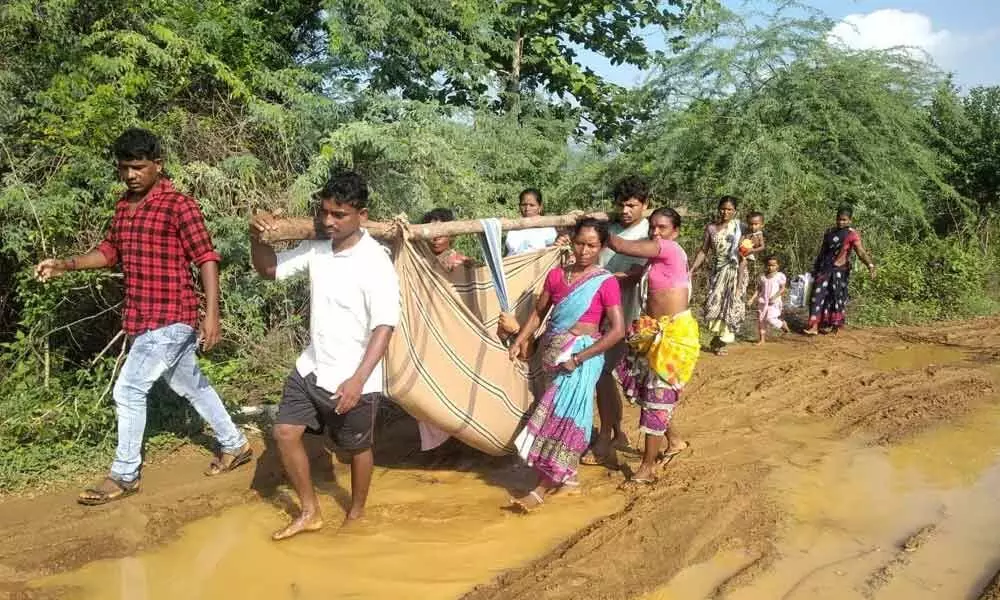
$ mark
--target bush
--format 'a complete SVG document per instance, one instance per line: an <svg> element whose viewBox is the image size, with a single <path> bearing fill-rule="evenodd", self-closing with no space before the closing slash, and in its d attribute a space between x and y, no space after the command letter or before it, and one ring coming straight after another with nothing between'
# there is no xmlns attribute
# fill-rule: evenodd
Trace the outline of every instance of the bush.
<svg viewBox="0 0 1000 600"><path fill-rule="evenodd" d="M974 316L984 314L996 308L995 294L991 294L987 273L991 271L991 260L956 237L941 239L929 236L925 242L917 244L887 244L873 251L878 270L876 281L871 280L860 268L852 280L853 311L856 315L859 323L884 325L917 323L932 320Z"/></svg>

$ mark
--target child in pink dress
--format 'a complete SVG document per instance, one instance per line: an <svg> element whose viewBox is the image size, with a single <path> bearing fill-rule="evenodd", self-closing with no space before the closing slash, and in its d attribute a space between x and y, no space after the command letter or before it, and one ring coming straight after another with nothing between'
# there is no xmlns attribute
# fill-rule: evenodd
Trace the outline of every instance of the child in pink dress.
<svg viewBox="0 0 1000 600"><path fill-rule="evenodd" d="M752 305L756 300L758 309L758 327L759 337L758 346L765 343L767 325L788 332L787 323L781 318L783 309L782 299L786 290L787 280L785 275L780 272L780 263L776 257L772 256L766 259L766 273L759 278L756 292L748 303Z"/></svg>

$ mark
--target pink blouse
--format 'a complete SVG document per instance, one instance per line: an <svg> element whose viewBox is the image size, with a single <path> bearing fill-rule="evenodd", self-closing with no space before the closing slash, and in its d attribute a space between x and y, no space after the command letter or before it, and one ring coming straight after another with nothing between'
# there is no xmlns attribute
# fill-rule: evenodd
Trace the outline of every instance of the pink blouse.
<svg viewBox="0 0 1000 600"><path fill-rule="evenodd" d="M659 239L659 255L649 260L649 271L648 282L650 291L656 291L664 289L681 288L690 288L687 266L687 255L681 246L676 241Z"/></svg>
<svg viewBox="0 0 1000 600"><path fill-rule="evenodd" d="M600 324L605 308L621 305L621 298L620 287L615 277L609 277L602 283L594 297L590 306L578 321L582 323ZM544 285L544 290L549 293L553 303L557 303L563 300L571 291L571 285L566 283L565 273L562 267L557 267L549 272Z"/></svg>

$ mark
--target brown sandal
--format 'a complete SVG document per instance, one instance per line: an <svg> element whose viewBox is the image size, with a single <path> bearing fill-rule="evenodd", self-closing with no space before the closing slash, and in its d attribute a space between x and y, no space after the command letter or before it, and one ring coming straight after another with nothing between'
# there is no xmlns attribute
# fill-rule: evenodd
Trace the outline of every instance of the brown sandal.
<svg viewBox="0 0 1000 600"><path fill-rule="evenodd" d="M528 514L540 509L544 504L544 498L534 490L532 490L525 496L521 498L511 498L509 502L512 509L523 514ZM527 501L528 497L535 501L533 505L529 505Z"/></svg>
<svg viewBox="0 0 1000 600"><path fill-rule="evenodd" d="M207 476L213 476L232 471L241 466L249 462L253 456L253 450L248 442L235 455L223 452L211 462L208 468L204 473Z"/></svg>
<svg viewBox="0 0 1000 600"><path fill-rule="evenodd" d="M126 482L111 476L108 476L98 484L86 489L78 495L77 499L78 503L89 506L94 506L106 504L113 501L121 499L136 493L140 490L140 478L130 482ZM116 489L110 490L101 488L110 484Z"/></svg>

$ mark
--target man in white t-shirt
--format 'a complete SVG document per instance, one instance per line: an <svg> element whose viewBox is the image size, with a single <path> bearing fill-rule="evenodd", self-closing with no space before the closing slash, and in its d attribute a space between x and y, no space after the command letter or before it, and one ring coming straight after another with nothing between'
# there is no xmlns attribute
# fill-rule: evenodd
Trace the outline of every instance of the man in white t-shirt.
<svg viewBox="0 0 1000 600"><path fill-rule="evenodd" d="M386 250L360 226L367 218L368 189L363 178L351 172L333 176L319 193L318 220L329 239L305 241L294 248L277 254L259 239L260 233L276 228L273 215L256 214L251 229L252 266L266 279L283 279L307 271L310 279L310 342L286 380L273 431L285 471L301 502L301 515L272 537L279 540L322 528L323 522L310 474L309 460L302 440L304 432L320 434L326 427L338 447L351 454L352 503L344 522L362 518L373 471L372 438L378 403L383 391L382 360L399 317L399 281Z"/></svg>
<svg viewBox="0 0 1000 600"><path fill-rule="evenodd" d="M621 427L623 404L620 389L613 375L614 368L625 356L628 350L624 339L605 353L605 364L597 388L597 400L600 423L598 438L591 450L582 460L583 464L602 464L615 466L613 447L628 447L629 441ZM649 194L648 184L641 178L633 176L622 180L614 187L614 196L617 209L617 220L609 225L609 233L630 240L649 239L649 223L644 214L648 206ZM606 247L599 256L599 263L618 278L621 290L622 305L626 326L639 317L642 311L638 297L637 284L647 260L618 254Z"/></svg>

